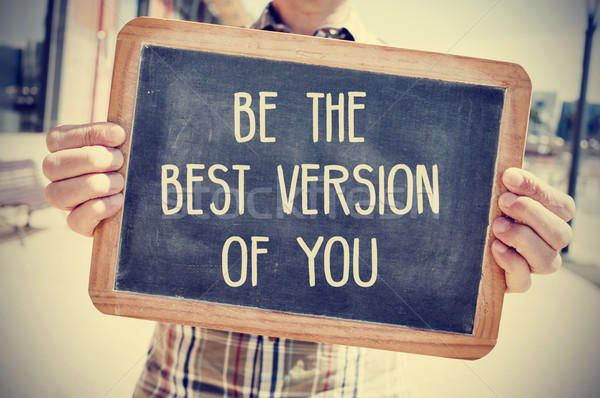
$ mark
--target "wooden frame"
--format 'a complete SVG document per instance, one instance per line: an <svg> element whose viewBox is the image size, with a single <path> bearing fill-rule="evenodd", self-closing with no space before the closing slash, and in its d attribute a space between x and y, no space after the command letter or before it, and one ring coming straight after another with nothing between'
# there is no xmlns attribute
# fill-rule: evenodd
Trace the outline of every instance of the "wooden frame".
<svg viewBox="0 0 600 398"><path fill-rule="evenodd" d="M137 86L131 83L137 81L142 46L149 44L289 61L303 63L316 63L329 66L484 85L506 88L489 222L501 215L496 200L505 190L500 180L502 172L509 167L521 166L524 147L531 89L529 78L520 66L500 62L322 39L193 23L139 18L127 24L119 34L115 63L108 120L122 126L127 133L127 140L121 147L127 158L134 118ZM494 347L498 334L505 284L502 270L495 264L491 255L492 232L489 227L485 251L473 335L467 335L312 316L307 316L208 303L198 301L114 291L115 277L119 246L121 218L119 214L102 222L95 232L89 292L94 305L103 313L242 332L337 344L351 345L463 359L479 359ZM127 164L119 171L126 177Z"/></svg>

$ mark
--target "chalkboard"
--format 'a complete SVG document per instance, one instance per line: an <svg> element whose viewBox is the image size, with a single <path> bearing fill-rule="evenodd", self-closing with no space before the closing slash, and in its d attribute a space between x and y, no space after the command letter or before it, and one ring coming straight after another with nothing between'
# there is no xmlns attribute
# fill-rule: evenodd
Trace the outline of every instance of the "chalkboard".
<svg viewBox="0 0 600 398"><path fill-rule="evenodd" d="M127 25L119 35L109 117L130 133L122 149L127 156L124 211L101 225L96 232L90 284L91 299L103 312L243 332L463 358L479 358L495 346L504 287L503 275L489 254L491 220L500 214L495 200L503 190L498 176L508 167L521 165L530 93L529 79L518 65L275 33L180 22L139 18Z"/></svg>

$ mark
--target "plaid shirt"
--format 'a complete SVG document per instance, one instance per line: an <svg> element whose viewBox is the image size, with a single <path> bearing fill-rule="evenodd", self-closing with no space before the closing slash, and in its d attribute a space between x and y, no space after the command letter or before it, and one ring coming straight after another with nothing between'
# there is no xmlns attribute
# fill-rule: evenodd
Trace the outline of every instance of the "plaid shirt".
<svg viewBox="0 0 600 398"><path fill-rule="evenodd" d="M406 395L407 389L404 366L405 358L404 354L353 347L314 343L205 329L187 326L159 323L155 331L148 354L146 365L135 390L134 397L362 397L398 397ZM335 27L322 27L315 32L315 36L363 42L373 44L384 44L367 32L353 8L344 25ZM275 9L270 4L251 28L283 32L291 31L281 21Z"/></svg>
<svg viewBox="0 0 600 398"><path fill-rule="evenodd" d="M145 369L135 391L135 397L357 397L400 397L406 394L406 380L402 364L404 360L404 354L353 347L314 343L229 332L224 332L186 326L160 323L156 328Z"/></svg>

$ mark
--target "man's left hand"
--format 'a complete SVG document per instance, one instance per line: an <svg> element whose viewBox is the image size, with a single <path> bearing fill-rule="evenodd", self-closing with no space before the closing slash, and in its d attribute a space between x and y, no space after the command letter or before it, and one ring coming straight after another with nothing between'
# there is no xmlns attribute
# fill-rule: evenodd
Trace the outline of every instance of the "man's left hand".
<svg viewBox="0 0 600 398"><path fill-rule="evenodd" d="M510 168L503 173L502 180L508 191L499 197L499 207L506 217L500 217L493 222L492 229L496 239L492 245L492 252L497 264L505 270L507 292L523 292L529 289L531 282L531 274L547 274L558 270L562 264L561 250L571 242L573 233L568 221L572 219L575 213L575 204L573 199L563 192L550 186L531 173L517 168Z"/></svg>

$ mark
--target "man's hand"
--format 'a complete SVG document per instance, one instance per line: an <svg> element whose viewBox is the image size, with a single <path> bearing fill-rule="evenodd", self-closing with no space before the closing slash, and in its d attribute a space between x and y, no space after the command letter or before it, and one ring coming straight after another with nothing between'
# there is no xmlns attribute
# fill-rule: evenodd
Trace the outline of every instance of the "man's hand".
<svg viewBox="0 0 600 398"><path fill-rule="evenodd" d="M567 222L572 219L575 213L575 203L571 197L545 183L529 172L515 168L510 168L503 173L502 181L509 191L499 197L499 207L506 217L500 217L493 222L492 229L497 239L492 245L492 252L497 264L505 270L507 292L523 292L529 289L531 282L531 273L544 274L556 271L562 264L560 251L571 242L573 235L572 230Z"/></svg>
<svg viewBox="0 0 600 398"><path fill-rule="evenodd" d="M46 188L45 195L47 202L53 206L70 212L67 221L71 230L90 237L100 221L117 213L123 205L123 194L124 179L117 171L123 164L123 154L115 147L123 143L125 139L124 129L115 124L103 122L84 125L72 125L58 126L49 132L46 139L48 149L51 153L44 159L42 168L45 175L51 182Z"/></svg>

